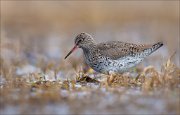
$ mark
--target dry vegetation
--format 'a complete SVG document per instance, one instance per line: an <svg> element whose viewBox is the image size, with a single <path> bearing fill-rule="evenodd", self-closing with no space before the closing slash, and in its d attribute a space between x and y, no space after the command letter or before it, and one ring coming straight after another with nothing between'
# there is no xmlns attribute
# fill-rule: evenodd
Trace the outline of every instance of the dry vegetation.
<svg viewBox="0 0 180 115"><path fill-rule="evenodd" d="M94 114L113 114L180 114L180 78L179 55L179 25L179 15L177 10L179 7L176 2L141 2L139 5L134 2L76 2L72 3L66 2L45 2L42 6L42 2L8 2L2 1L1 41L0 48L1 51L0 64L1 69L0 74L0 113L5 114L53 114ZM73 54L68 60L64 61L63 58L73 43L72 37L83 30L87 32L94 33L97 41L102 41L111 39L118 40L122 37L122 41L141 42L154 42L162 40L165 44L162 48L152 55L141 64L132 70L123 74L115 76L110 86L106 84L107 75L100 74L95 72L86 65L79 54ZM168 53L177 51L175 54Z"/></svg>
<svg viewBox="0 0 180 115"><path fill-rule="evenodd" d="M107 86L105 82L107 76L101 75L91 78L94 74L90 68L89 71L77 71L76 77L74 79L70 79L64 80L55 78L57 70L50 68L55 65L50 64L45 70L37 73L32 73L25 75L16 75L16 69L18 61L10 64L12 65L7 65L1 58L1 85L0 83L1 90L0 94L1 111L7 113L4 109L9 106L19 107L18 113L41 113L45 112L54 113L61 113L65 108L64 113L92 113L90 112L99 113L105 112L108 113L118 113L120 108L126 108L121 110L123 113L127 113L132 114L134 111L138 113L147 113L139 110L143 108L151 113L159 113L163 114L167 113L172 114L179 114L179 98L180 76L180 69L169 59L162 67L161 72L158 72L154 67L150 66L139 70L135 72L139 74L134 77L129 73L121 75L117 75L112 82L111 86ZM160 107L160 110L157 109L157 111L152 109L153 104L151 105L149 101L154 101L153 103L158 100L163 100L164 104L160 103L158 106L163 106L163 109ZM100 109L93 107L98 103L103 103L107 106L100 105ZM48 111L45 109L47 105L52 105L52 110L53 111ZM65 103L65 105L61 109L53 110L53 106L60 107ZM53 71L55 74L48 74L48 71ZM132 106L132 111L128 111L127 108L131 107ZM144 98L142 102L136 100ZM15 107L11 112L17 111ZM38 109L34 111L37 105ZM124 97L125 100L120 98ZM90 109L94 109L91 112ZM107 99L108 102L106 102L106 97ZM138 110L134 110L133 110L134 108ZM65 109L68 107L68 110Z"/></svg>

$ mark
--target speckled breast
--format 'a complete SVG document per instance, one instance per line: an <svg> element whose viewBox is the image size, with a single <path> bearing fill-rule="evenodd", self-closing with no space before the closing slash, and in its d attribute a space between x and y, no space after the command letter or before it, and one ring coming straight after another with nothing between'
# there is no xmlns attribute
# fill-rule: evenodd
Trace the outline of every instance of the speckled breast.
<svg viewBox="0 0 180 115"><path fill-rule="evenodd" d="M109 72L120 73L124 72L140 63L143 59L143 58L138 57L134 57L126 56L128 57L124 57L117 60L113 60L107 57L102 57L97 59L93 61L89 60L89 58L87 59L85 59L87 64L93 69L98 72L106 74L109 74Z"/></svg>

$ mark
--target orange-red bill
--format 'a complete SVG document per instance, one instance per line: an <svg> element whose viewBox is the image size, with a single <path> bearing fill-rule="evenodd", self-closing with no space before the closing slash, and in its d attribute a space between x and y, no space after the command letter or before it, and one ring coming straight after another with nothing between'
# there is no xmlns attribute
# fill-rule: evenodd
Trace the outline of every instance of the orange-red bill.
<svg viewBox="0 0 180 115"><path fill-rule="evenodd" d="M75 45L70 52L66 55L64 59L66 59L71 53L75 51L78 47L79 46Z"/></svg>

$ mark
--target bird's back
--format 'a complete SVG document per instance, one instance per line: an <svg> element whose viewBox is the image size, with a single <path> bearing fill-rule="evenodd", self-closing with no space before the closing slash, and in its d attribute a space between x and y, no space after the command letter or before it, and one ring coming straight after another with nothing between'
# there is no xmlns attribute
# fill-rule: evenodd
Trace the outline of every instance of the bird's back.
<svg viewBox="0 0 180 115"><path fill-rule="evenodd" d="M163 43L161 42L159 42L153 45L147 45L141 44L139 45L131 43L127 43L118 41L108 41L110 42L106 42L98 44L97 43L97 48L102 55L110 58L111 59L116 60L120 58L122 58L128 56L133 56L131 57L140 56L145 57L149 55L155 51L163 45Z"/></svg>

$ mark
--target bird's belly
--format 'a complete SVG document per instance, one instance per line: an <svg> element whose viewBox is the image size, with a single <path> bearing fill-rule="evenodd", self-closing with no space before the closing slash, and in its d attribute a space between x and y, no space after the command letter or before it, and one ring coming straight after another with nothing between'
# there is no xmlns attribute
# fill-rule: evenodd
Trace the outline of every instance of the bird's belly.
<svg viewBox="0 0 180 115"><path fill-rule="evenodd" d="M122 64L121 68L118 69L118 72L122 72L126 71L131 68L135 66L141 62L142 62L143 58L137 57L138 58L132 57L128 56L130 57L126 57L122 59L117 60L117 64L118 63Z"/></svg>
<svg viewBox="0 0 180 115"><path fill-rule="evenodd" d="M86 62L91 68L98 72L102 73L109 74L109 72L121 73L124 72L140 63L143 59L142 58L126 57L127 58L123 58L116 60L110 60L112 59L104 60L97 60L97 61L92 63L88 62Z"/></svg>

